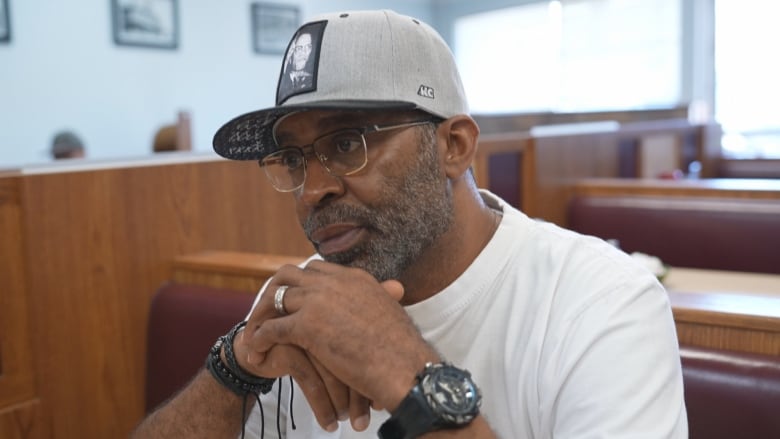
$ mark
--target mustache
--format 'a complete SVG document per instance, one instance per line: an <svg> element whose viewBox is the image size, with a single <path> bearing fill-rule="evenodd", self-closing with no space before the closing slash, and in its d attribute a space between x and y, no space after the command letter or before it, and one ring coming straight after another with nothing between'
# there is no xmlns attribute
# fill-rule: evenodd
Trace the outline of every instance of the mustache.
<svg viewBox="0 0 780 439"><path fill-rule="evenodd" d="M302 227L307 237L311 242L311 235L317 230L330 224L344 222L353 222L369 229L375 229L372 219L374 215L368 208L346 205L338 205L334 204L319 208L311 213L304 221Z"/></svg>

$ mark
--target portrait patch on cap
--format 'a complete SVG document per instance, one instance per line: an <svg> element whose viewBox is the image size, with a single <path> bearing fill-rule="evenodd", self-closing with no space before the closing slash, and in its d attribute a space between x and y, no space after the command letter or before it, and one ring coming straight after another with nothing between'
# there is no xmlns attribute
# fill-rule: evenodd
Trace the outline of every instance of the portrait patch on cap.
<svg viewBox="0 0 780 439"><path fill-rule="evenodd" d="M300 28L292 38L286 51L278 83L276 105L280 105L291 96L314 91L317 89L317 76L322 38L327 21L319 21L307 24Z"/></svg>

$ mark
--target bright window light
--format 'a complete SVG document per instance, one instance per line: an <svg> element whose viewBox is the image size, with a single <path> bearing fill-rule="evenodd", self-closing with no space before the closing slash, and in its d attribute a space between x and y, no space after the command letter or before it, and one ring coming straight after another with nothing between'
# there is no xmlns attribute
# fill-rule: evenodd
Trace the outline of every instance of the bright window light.
<svg viewBox="0 0 780 439"><path fill-rule="evenodd" d="M680 96L681 70L681 0L572 0L563 2L557 1L541 2L462 17L456 21L454 31L454 48L472 111L479 114L550 111L559 112L577 112L668 107L677 105Z"/></svg>
<svg viewBox="0 0 780 439"><path fill-rule="evenodd" d="M723 144L724 155L743 158L780 158L780 112L777 107L780 100L780 87L777 82L780 77L780 63L776 54L780 51L780 27L776 24L780 18L780 2L760 0L744 0L737 2L730 0L715 0L715 118L722 126L725 134Z"/></svg>

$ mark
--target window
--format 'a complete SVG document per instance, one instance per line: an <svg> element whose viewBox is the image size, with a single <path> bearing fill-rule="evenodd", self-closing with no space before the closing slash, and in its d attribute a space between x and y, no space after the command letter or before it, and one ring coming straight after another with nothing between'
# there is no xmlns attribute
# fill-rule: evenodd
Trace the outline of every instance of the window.
<svg viewBox="0 0 780 439"><path fill-rule="evenodd" d="M715 0L715 117L724 130L723 145L724 156L736 158L780 158L780 111L777 106L780 101L780 65L777 61L777 54L780 50L780 27L776 24L780 18L780 3L762 0Z"/></svg>
<svg viewBox="0 0 780 439"><path fill-rule="evenodd" d="M646 109L676 106L681 97L681 0L571 0L563 2L555 0L535 3L462 17L456 21L454 31L454 50L473 112L483 114L517 112L580 112L631 109Z"/></svg>

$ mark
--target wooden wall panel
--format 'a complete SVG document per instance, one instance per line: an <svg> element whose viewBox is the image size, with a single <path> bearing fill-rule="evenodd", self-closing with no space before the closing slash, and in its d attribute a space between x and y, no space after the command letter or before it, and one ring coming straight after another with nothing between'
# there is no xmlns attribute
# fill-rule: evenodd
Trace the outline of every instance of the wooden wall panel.
<svg viewBox="0 0 780 439"><path fill-rule="evenodd" d="M674 284L689 287L692 291L668 290L680 344L774 355L780 355L780 293L765 293L762 289L774 291L772 287L780 281L780 276L770 275L673 268L669 275ZM174 261L174 278L180 277L184 282L220 288L240 289L252 294L257 289L245 287L268 278L284 263L299 263L302 259L255 253L225 252L208 251L179 257ZM727 293L712 289L714 284L722 287L743 285L747 291Z"/></svg>
<svg viewBox="0 0 780 439"><path fill-rule="evenodd" d="M676 108L632 111L616 111L573 113L554 113L550 112L494 115L476 115L472 116L478 123L482 132L488 134L515 131L526 131L538 126L607 121L615 121L621 123L636 123L646 121L651 121L675 119L685 119L689 116L687 107Z"/></svg>
<svg viewBox="0 0 780 439"><path fill-rule="evenodd" d="M32 364L36 366L42 437L106 438L125 437L142 417L147 313L152 294L171 277L171 262L175 256L207 249L217 249L305 256L313 252L295 219L292 195L276 193L267 183L256 163L219 160L193 163L28 175L19 178L18 198L22 212L21 241L25 276L24 295L16 290L13 297L26 297L29 307L31 343L35 350Z"/></svg>
<svg viewBox="0 0 780 439"><path fill-rule="evenodd" d="M36 398L22 403L10 406L0 410L0 438L5 439L24 439L50 437L55 437L50 435L43 436L40 412L40 403Z"/></svg>
<svg viewBox="0 0 780 439"><path fill-rule="evenodd" d="M477 187L488 189L514 206L521 206L523 202L522 193L525 175L523 170L524 162L524 154L531 144L531 136L527 133L506 133L480 136L479 145L473 166Z"/></svg>
<svg viewBox="0 0 780 439"><path fill-rule="evenodd" d="M575 135L533 138L533 142L524 155L522 209L528 216L545 219L562 226L566 226L566 211L568 202L573 193L574 184L580 179L588 177L616 177L619 173L619 143L615 133L592 133Z"/></svg>
<svg viewBox="0 0 780 439"><path fill-rule="evenodd" d="M721 326L715 323L709 324L681 321L677 320L676 324L678 339L680 344L753 353L780 356L780 331L767 331Z"/></svg>
<svg viewBox="0 0 780 439"><path fill-rule="evenodd" d="M590 178L581 180L576 184L575 191L576 195L591 196L654 196L707 197L727 199L758 199L773 200L780 199L780 180L762 179L700 179L692 180L628 179Z"/></svg>
<svg viewBox="0 0 780 439"><path fill-rule="evenodd" d="M41 438L39 429L35 428L38 424L36 407L35 370L29 323L28 300L26 293L24 262L24 252L22 240L22 216L18 193L20 179L16 177L0 178L0 262L0 335L0 439Z"/></svg>
<svg viewBox="0 0 780 439"><path fill-rule="evenodd" d="M175 283L202 285L248 292L255 295L261 286L285 264L299 265L305 258L298 257L256 253L216 251L205 251L193 254L179 256L174 259L172 278Z"/></svg>
<svg viewBox="0 0 780 439"><path fill-rule="evenodd" d="M653 156L654 161L664 160L664 167L685 168L687 163L695 159L702 162L702 177L711 173L712 161L706 154L711 154L712 137L708 133L718 127L691 125L685 118L628 123L620 125L607 122L555 127L536 130L482 135L474 166L478 185L505 196L506 201L518 207L530 216L547 220L566 227L566 211L578 180L586 178L637 178L647 164L642 158ZM519 160L519 174L514 165L490 166L496 160ZM516 180L520 186L517 193L504 188ZM665 142L652 142L663 137Z"/></svg>

